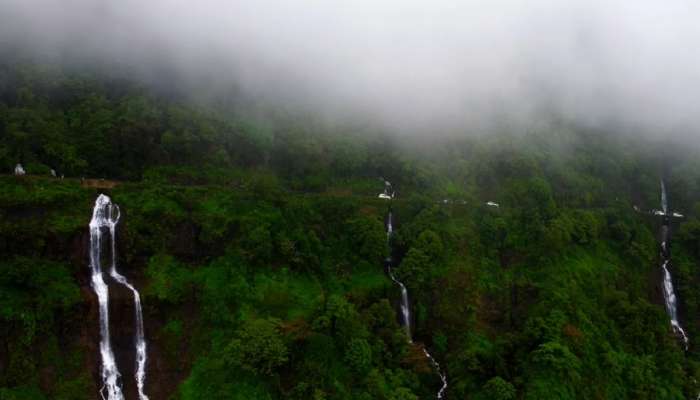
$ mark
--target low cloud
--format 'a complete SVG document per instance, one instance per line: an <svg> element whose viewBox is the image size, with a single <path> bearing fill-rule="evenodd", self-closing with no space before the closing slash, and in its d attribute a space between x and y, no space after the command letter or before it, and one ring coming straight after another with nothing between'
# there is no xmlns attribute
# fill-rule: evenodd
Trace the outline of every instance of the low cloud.
<svg viewBox="0 0 700 400"><path fill-rule="evenodd" d="M695 48L700 39L700 5L694 1L570 0L421 1L363 0L348 2L321 0L189 1L7 0L0 3L0 40L6 45L72 56L96 58L120 68L131 68L153 81L167 76L174 85L206 90L236 86L265 100L337 116L363 118L397 129L417 132L470 131L496 121L516 124L553 116L586 125L610 127L652 135L697 138L700 116L700 53Z"/></svg>

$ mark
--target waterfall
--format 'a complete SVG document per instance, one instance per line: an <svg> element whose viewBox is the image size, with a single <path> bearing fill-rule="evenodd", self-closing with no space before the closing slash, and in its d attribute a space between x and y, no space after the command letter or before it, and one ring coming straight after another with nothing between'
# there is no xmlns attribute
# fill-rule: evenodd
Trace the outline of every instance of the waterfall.
<svg viewBox="0 0 700 400"><path fill-rule="evenodd" d="M669 315L672 327L675 333L681 337L687 351L689 340L684 330L681 326L677 318L676 294L675 296L671 275L667 267L669 260L665 260L662 266L664 275L663 282L663 289L666 309Z"/></svg>
<svg viewBox="0 0 700 400"><path fill-rule="evenodd" d="M663 292L666 310L670 318L671 325L673 330L683 341L686 351L688 347L689 340L684 330L679 323L677 315L677 303L671 274L668 268L670 262L669 239L669 230L670 218L668 214L668 210L667 197L665 185L663 180L661 180L661 204L663 212L663 220L661 230L661 256L663 259L662 267L663 273Z"/></svg>
<svg viewBox="0 0 700 400"><path fill-rule="evenodd" d="M440 366L438 362L434 358L427 350L428 349L422 348L425 355L429 360L435 369L442 383L442 385L437 394L437 399L440 400L444 398L444 394L448 386L447 375L442 371Z"/></svg>
<svg viewBox="0 0 700 400"><path fill-rule="evenodd" d="M97 220L95 215L99 214L104 216L95 224L98 238L101 238L101 227L108 227L111 239L111 258L110 275L115 281L129 289L133 293L135 308L135 337L136 365L135 376L139 400L149 400L144 390L146 375L147 347L144 334L142 308L139 292L126 278L117 271L116 254L116 226L119 222L120 214L118 206L110 201L109 197L101 194L97 200L93 214L93 221ZM105 313L101 313L100 319L109 345L108 315L105 308ZM100 252L99 242L96 248L96 258L92 254L92 240L91 243L91 264L96 259L99 266L100 258ZM119 393L114 397L108 396L108 400L115 399L123 399L118 383L115 387ZM108 301L108 292L105 284L104 298L105 306ZM100 267L98 271L100 281L104 284ZM110 346L109 352L113 365L114 357ZM93 230L93 224L91 220L91 239ZM114 364L117 378L119 374ZM93 280L95 276L95 271L93 267ZM105 358L103 354L103 371ZM98 207L104 211L98 212ZM106 384L109 393L110 386Z"/></svg>
<svg viewBox="0 0 700 400"><path fill-rule="evenodd" d="M103 385L99 392L104 400L124 400L120 384L120 375L111 346L109 326L108 288L103 278L101 263L101 249L102 229L114 224L113 214L114 208L108 196L100 195L96 201L91 220L89 224L90 232L90 266L92 275L91 280L92 287L98 297L100 328L100 351L102 362L101 374Z"/></svg>
<svg viewBox="0 0 700 400"><path fill-rule="evenodd" d="M410 303L406 286L394 276L392 269L392 261L391 256L387 261L387 271L389 276L392 280L395 283L400 287L401 293L401 302L400 307L402 319L402 326L404 327L409 342L412 343L411 321L410 308ZM387 223L387 239L388 241L393 233L392 213L389 211Z"/></svg>
<svg viewBox="0 0 700 400"><path fill-rule="evenodd" d="M401 301L400 308L402 316L402 324L406 332L407 338L410 343L412 343L411 323L411 319L408 293L407 289L403 283L396 279L393 273L390 264L388 267L388 273L393 282L394 282L400 287L401 293Z"/></svg>
<svg viewBox="0 0 700 400"><path fill-rule="evenodd" d="M410 303L407 289L405 285L394 276L392 269L393 260L390 255L387 261L387 272L392 281L400 287L401 291L401 302L400 306L402 317L402 325L406 332L408 342L413 343L412 337L411 324ZM423 353L430 362L437 373L442 383L442 385L437 394L437 399L442 400L448 385L447 376L442 370L439 364L424 346L423 348ZM386 227L387 233L387 242L391 237L393 233L393 216L391 210L388 215Z"/></svg>
<svg viewBox="0 0 700 400"><path fill-rule="evenodd" d="M144 391L146 373L145 370L147 358L146 349L146 344L144 335L142 309L139 292L127 280L127 279L116 270L115 226L118 221L119 215L116 220L110 224L110 232L112 239L112 260L110 272L110 276L118 282L132 291L134 297L135 311L135 327L136 367L135 377L137 385L138 394L140 400L149 400Z"/></svg>

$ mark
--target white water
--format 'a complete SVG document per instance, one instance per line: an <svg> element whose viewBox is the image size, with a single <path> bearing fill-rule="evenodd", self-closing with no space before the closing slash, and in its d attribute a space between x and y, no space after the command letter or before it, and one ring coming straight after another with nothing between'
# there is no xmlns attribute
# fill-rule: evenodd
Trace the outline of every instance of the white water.
<svg viewBox="0 0 700 400"><path fill-rule="evenodd" d="M381 178L384 182L385 187L383 192L379 195L380 198L387 199L393 199L395 196L395 192L392 187L391 183L383 178Z"/></svg>
<svg viewBox="0 0 700 400"><path fill-rule="evenodd" d="M25 170L21 164L17 164L15 167L14 172L15 175L20 176L25 175L26 171Z"/></svg>
<svg viewBox="0 0 700 400"><path fill-rule="evenodd" d="M117 271L116 265L115 229L119 218L119 213L116 219L110 225L110 232L112 239L112 260L110 272L110 276L118 282L132 291L134 297L135 309L135 322L136 328L135 337L136 359L136 369L135 376L139 398L141 400L148 400L148 396L144 392L146 374L145 370L147 358L146 347L147 347L144 335L142 309L139 292L128 282L126 278ZM118 208L115 204L114 206L118 211Z"/></svg>
<svg viewBox="0 0 700 400"><path fill-rule="evenodd" d="M439 364L427 350L428 349L422 348L425 355L429 360L433 366L435 368L442 383L442 385L437 394L437 399L440 400L444 398L444 394L448 386L448 383L446 374L442 372L441 368Z"/></svg>
<svg viewBox="0 0 700 400"><path fill-rule="evenodd" d="M393 282L394 282L401 288L401 304L402 324L406 332L408 342L413 343L412 337L411 324L410 303L407 289L404 284L395 277L392 271L391 264L391 257L389 257L387 265L388 273ZM437 399L442 400L448 385L447 376L441 369L440 365L428 351L424 346L423 351L426 357L435 369L442 383L442 385L437 394ZM387 224L387 239L388 241L393 233L393 216L391 212L389 212Z"/></svg>
<svg viewBox="0 0 700 400"><path fill-rule="evenodd" d="M395 278L390 265L388 267L388 273L393 282L394 282L400 287L401 293L401 302L400 306L402 317L402 324L406 332L407 338L410 343L412 343L411 322L411 317L410 312L408 292L404 284Z"/></svg>
<svg viewBox="0 0 700 400"><path fill-rule="evenodd" d="M676 295L675 294L671 275L667 267L669 260L665 260L662 267L664 273L663 284L663 288L666 308L669 315L673 330L683 339L686 350L688 349L688 338L684 330L681 326L677 319Z"/></svg>
<svg viewBox="0 0 700 400"><path fill-rule="evenodd" d="M98 297L100 326L100 351L102 363L101 373L103 385L100 391L101 398L108 400L124 400L120 382L120 375L111 346L109 326L109 310L108 303L109 295L108 288L103 278L101 262L101 250L102 228L113 226L113 206L108 196L100 195L96 201L91 220L89 224L90 232L90 266L92 274L91 281L93 289Z"/></svg>
<svg viewBox="0 0 700 400"><path fill-rule="evenodd" d="M674 332L683 340L685 348L687 351L689 340L684 330L679 323L677 315L677 300L673 285L671 273L668 268L670 257L668 250L668 242L669 230L667 196L664 181L661 179L661 203L664 216L664 220L661 230L661 255L664 261L662 265L663 275L663 291L666 309L669 316L671 325Z"/></svg>
<svg viewBox="0 0 700 400"><path fill-rule="evenodd" d="M105 195L99 195L93 213L93 221L98 220L96 224L98 235L101 239L101 227L108 227L111 239L111 258L110 277L133 292L135 308L135 335L136 367L135 376L139 400L150 400L144 391L146 377L147 347L144 335L142 309L139 292L126 278L117 271L116 264L116 226L119 222L120 214L119 208ZM105 312L104 325L101 312L101 326L105 327L107 343L109 342L108 316ZM91 263L94 258L100 263L99 253L100 249L98 242L96 258L92 256L92 245L91 249ZM124 399L121 390L117 383L116 387L120 393L113 399ZM105 284L105 305L108 300L108 292ZM101 269L98 276L104 286ZM111 359L114 364L114 357L110 348ZM93 230L93 224L91 220L91 235ZM119 373L113 365L118 378ZM96 219L96 215L103 216ZM114 398L108 396L108 400Z"/></svg>

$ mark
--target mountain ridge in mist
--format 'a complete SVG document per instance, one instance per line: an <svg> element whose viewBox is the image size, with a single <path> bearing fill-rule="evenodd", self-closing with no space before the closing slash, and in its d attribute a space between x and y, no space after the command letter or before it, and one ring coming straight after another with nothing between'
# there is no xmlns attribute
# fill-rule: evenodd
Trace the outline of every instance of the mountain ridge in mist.
<svg viewBox="0 0 700 400"><path fill-rule="evenodd" d="M515 124L535 121L549 113L586 125L612 127L644 134L696 138L698 125L696 107L700 90L700 56L691 51L700 35L695 23L699 6L687 1L644 3L629 1L538 0L525 3L508 0L484 3L361 1L348 6L312 0L302 2L282 1L231 2L208 0L194 4L159 1L107 3L90 1L11 0L0 6L0 36L5 44L19 46L28 51L49 51L59 54L82 54L118 68L127 66L150 82L166 78L160 85L173 85L204 94L235 86L256 98L345 119L365 119L393 129L419 134L427 130L464 131L508 118Z"/></svg>

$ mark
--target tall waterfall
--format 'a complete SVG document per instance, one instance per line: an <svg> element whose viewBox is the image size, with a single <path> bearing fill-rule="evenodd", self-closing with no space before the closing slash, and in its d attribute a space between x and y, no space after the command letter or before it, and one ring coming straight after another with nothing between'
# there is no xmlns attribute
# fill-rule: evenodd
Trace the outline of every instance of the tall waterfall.
<svg viewBox="0 0 700 400"><path fill-rule="evenodd" d="M103 278L101 262L101 250L102 228L113 226L118 219L119 210L113 206L108 196L100 195L96 201L91 220L89 224L90 232L90 266L92 274L91 284L98 298L100 327L100 351L102 362L101 374L103 385L100 391L102 398L108 400L124 400L120 384L120 375L111 346L109 326L109 310L108 303L109 295L108 288ZM113 214L116 209L116 219Z"/></svg>
<svg viewBox="0 0 700 400"><path fill-rule="evenodd" d="M661 230L661 256L663 260L662 266L663 274L663 292L666 310L669 315L672 328L675 333L683 340L686 351L688 348L688 344L689 340L684 330L679 323L677 315L677 303L671 274L668 268L670 262L669 239L669 234L670 216L668 212L667 196L664 181L661 179L661 203L663 214L663 220Z"/></svg>
<svg viewBox="0 0 700 400"><path fill-rule="evenodd" d="M114 397L112 397L111 384L107 384L103 373L103 379L108 395L107 400L124 399L118 381L119 373L116 366L113 353L109 344L108 309L108 292L103 280L100 263L100 250L101 228L108 227L111 239L111 258L110 275L114 280L127 288L133 293L135 308L135 339L136 361L135 379L140 400L149 400L144 391L146 377L147 347L144 334L142 309L139 292L126 278L117 271L116 258L116 226L119 221L120 213L118 206L112 203L108 196L100 195L97 200L90 225L91 233L91 265L98 265L97 269L93 268L93 282L98 274L99 280L104 287L104 297L105 311L102 313L102 298L100 298L100 317L102 337L109 347L109 359L116 373L114 381ZM93 237L97 237L97 244L93 247ZM103 372L105 369L105 357L103 352Z"/></svg>
<svg viewBox="0 0 700 400"><path fill-rule="evenodd" d="M412 335L411 324L410 303L407 289L405 285L394 276L392 269L393 260L390 255L386 262L388 275L401 289L401 303L402 325L406 332L408 342L413 344ZM444 398L445 392L448 386L447 376L442 370L439 364L424 346L422 351L435 369L442 383L442 385L437 394L437 399L440 400ZM387 240L390 240L391 236L393 233L393 213L390 211L387 218L386 231L387 229Z"/></svg>

